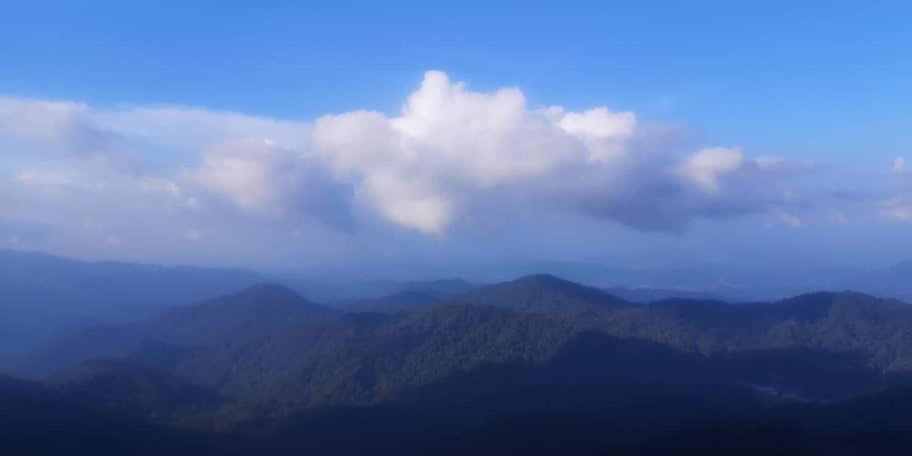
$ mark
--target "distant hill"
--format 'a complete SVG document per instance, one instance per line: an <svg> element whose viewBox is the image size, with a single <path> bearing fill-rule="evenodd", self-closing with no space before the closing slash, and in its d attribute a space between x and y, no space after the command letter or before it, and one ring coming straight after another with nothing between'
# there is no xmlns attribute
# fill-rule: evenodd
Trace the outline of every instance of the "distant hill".
<svg viewBox="0 0 912 456"><path fill-rule="evenodd" d="M398 287L397 292L401 293L406 292L413 292L431 294L441 297L450 296L462 293L472 289L475 286L465 280L457 278L441 279L427 281L416 281L408 282Z"/></svg>
<svg viewBox="0 0 912 456"><path fill-rule="evenodd" d="M714 293L700 291L652 288L633 288L618 286L604 288L604 291L612 295L628 301L639 303L648 303L661 300L672 299L709 300L718 300L725 301L726 299Z"/></svg>
<svg viewBox="0 0 912 456"><path fill-rule="evenodd" d="M463 279L442 279L433 281L409 282L398 287L396 292L378 297L348 300L334 303L334 306L350 312L376 312L387 313L413 310L436 302L449 297L459 295L475 287Z"/></svg>
<svg viewBox="0 0 912 456"><path fill-rule="evenodd" d="M485 286L454 297L451 302L498 307L525 312L535 312L547 314L582 315L597 313L611 309L635 307L635 305L599 289L586 286L550 275L541 274L525 276L512 281Z"/></svg>
<svg viewBox="0 0 912 456"><path fill-rule="evenodd" d="M92 262L72 260L44 254L12 251L0 251L0 312L4 317L0 323L0 358L31 349L45 337L64 328L76 325L118 323L146 318L166 307L188 303L239 290L264 280L258 274L246 271L226 269L186 267L165 267L117 262Z"/></svg>
<svg viewBox="0 0 912 456"><path fill-rule="evenodd" d="M334 306L349 312L369 312L392 313L413 310L432 304L440 300L442 297L436 294L417 291L404 291L376 298L372 298L355 300L338 303Z"/></svg>
<svg viewBox="0 0 912 456"><path fill-rule="evenodd" d="M149 319L133 323L77 328L62 334L32 353L20 371L35 375L46 374L71 364L94 358L121 356L155 345L160 352L165 347L199 348L252 340L332 315L334 311L306 300L288 288L271 284L260 284L235 293L189 305L172 307Z"/></svg>

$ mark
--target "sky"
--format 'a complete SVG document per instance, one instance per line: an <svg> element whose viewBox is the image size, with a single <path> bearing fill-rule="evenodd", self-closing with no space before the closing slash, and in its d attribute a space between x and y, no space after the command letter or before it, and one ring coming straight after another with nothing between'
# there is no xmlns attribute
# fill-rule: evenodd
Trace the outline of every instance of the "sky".
<svg viewBox="0 0 912 456"><path fill-rule="evenodd" d="M906 2L562 2L550 5L528 2L283 2L63 2L6 0L0 3L0 248L42 251L79 258L278 269L331 270L386 277L445 274L542 261L577 262L640 268L715 265L819 268L884 266L912 257L912 58L912 7Z"/></svg>

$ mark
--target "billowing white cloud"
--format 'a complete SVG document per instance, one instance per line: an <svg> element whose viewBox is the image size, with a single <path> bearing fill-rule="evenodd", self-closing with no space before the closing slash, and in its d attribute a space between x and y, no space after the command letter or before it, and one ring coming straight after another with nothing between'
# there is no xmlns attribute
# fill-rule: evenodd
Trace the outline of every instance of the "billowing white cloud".
<svg viewBox="0 0 912 456"><path fill-rule="evenodd" d="M744 189L745 175L776 174L780 159L748 160L739 149L706 148L678 162L668 150L654 151L641 146L653 130L641 129L635 114L598 107L576 113L557 106L540 109L529 108L521 91L512 87L489 93L473 92L440 72L430 71L397 116L392 117L376 112L362 111L326 116L315 121L313 151L330 163L339 178L353 181L359 196L385 218L404 227L440 234L460 218L474 201L519 194L533 197L531 204L575 208L639 228L654 229L678 229L693 218L763 210L777 198L771 194L761 196L756 188ZM741 173L731 186L723 185L723 177Z"/></svg>
<svg viewBox="0 0 912 456"><path fill-rule="evenodd" d="M346 184L333 180L322 163L302 152L279 144L271 140L242 140L213 144L202 150L202 164L195 168L186 169L180 174L178 189L202 190L213 196L226 199L243 212L248 214L273 218L286 218L304 214L339 227L350 225L348 190Z"/></svg>
<svg viewBox="0 0 912 456"><path fill-rule="evenodd" d="M723 148L711 148L702 150L687 158L678 169L682 176L689 180L702 190L709 193L715 193L720 191L720 178L725 174L730 173L742 167L744 163L744 159L740 150Z"/></svg>
<svg viewBox="0 0 912 456"><path fill-rule="evenodd" d="M0 147L20 158L6 162L11 180L0 182L17 201L7 206L5 218L73 230L63 223L88 217L97 221L99 237L115 233L120 247L137 245L128 227L142 213L155 214L157 231L142 234L201 246L219 239L217 224L246 225L249 232L276 237L276 232L316 232L312 221L339 235L389 236L392 231L429 235L429 241L447 236L468 224L483 225L492 218L507 224L510 212L527 214L523 223L535 223L535 214L575 212L597 220L608 220L640 230L679 231L696 218L715 219L756 212L787 214L801 222L792 205L801 199L789 185L786 162L778 158L750 158L738 148L708 147L682 155L664 129L639 119L636 114L601 106L575 111L560 106L530 107L520 88L506 88L489 92L474 91L438 71L429 71L396 115L364 110L327 115L307 123L186 107L122 106L99 108L84 104L0 97ZM68 189L48 196L49 188Z"/></svg>

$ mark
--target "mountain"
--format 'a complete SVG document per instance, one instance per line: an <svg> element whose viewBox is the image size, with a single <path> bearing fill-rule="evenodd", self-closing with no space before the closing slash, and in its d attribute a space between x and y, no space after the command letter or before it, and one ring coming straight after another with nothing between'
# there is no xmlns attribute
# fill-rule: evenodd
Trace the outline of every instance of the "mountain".
<svg viewBox="0 0 912 456"><path fill-rule="evenodd" d="M452 302L499 307L524 312L581 316L597 314L606 310L635 307L635 305L607 293L599 289L586 286L550 275L541 274L525 276L515 280L478 288L452 298Z"/></svg>
<svg viewBox="0 0 912 456"><path fill-rule="evenodd" d="M584 406L574 403L559 407L509 405L509 412L495 411L482 420L468 418L465 412L479 409L479 402L449 402L445 414L434 408L424 410L406 405L315 409L284 418L215 431L206 428L169 426L87 400L81 391L0 378L0 450L5 454L238 454L419 454L730 454L903 454L912 442L908 433L912 393L907 389L895 389L846 401L823 404L786 404L766 406L727 395L715 399L661 393L650 396L634 395L615 402L591 402ZM476 385L483 377L465 376L460 379ZM522 387L517 397L536 392ZM552 396L559 387L542 388ZM501 383L508 383L518 376L505 378ZM357 438L352 438L352 429L357 429Z"/></svg>
<svg viewBox="0 0 912 456"><path fill-rule="evenodd" d="M625 300L638 303L648 303L662 300L673 299L704 300L727 300L714 293L701 291L669 289L640 287L634 288L617 286L604 288L607 293Z"/></svg>
<svg viewBox="0 0 912 456"><path fill-rule="evenodd" d="M74 389L23 381L0 376L0 451L4 454L29 455L85 454L99 455L231 454L244 447L244 440L238 436L221 434L198 428L184 429L150 420L132 408L135 399L134 392L120 389L105 390L108 384L87 385ZM109 403L97 403L93 400L101 396L122 404L111 408ZM247 452L254 447L248 446Z"/></svg>
<svg viewBox="0 0 912 456"><path fill-rule="evenodd" d="M350 312L376 312L387 313L413 310L436 302L448 297L459 295L474 288L469 282L461 279L441 279L432 281L421 281L409 282L399 287L396 292L378 297L357 299L339 302L334 306Z"/></svg>
<svg viewBox="0 0 912 456"><path fill-rule="evenodd" d="M45 387L60 396L89 398L99 411L190 432L215 430L274 453L322 452L359 454L382 451L402 453L477 452L631 452L641 447L665 454L669 448L740 448L783 435L778 451L834 447L829 441L857 445L871 429L904 422L895 412L884 420L842 426L838 419L856 400L909 384L912 344L912 306L855 292L812 293L774 302L735 305L713 300L670 299L644 304L631 303L599 290L552 276L536 275L478 288L408 310L392 312L337 312L310 302L283 287L267 284L189 306L176 307L141 322L103 327L55 346L49 354L67 354L55 362L74 366L52 377ZM846 430L856 441L834 440L836 430ZM888 401L874 399L868 410L888 406ZM350 439L353 428L358 428L359 439Z"/></svg>
<svg viewBox="0 0 912 456"><path fill-rule="evenodd" d="M423 293L442 297L456 295L470 290L475 287L466 280L457 278L441 279L426 281L414 281L408 282L398 287L397 293Z"/></svg>
<svg viewBox="0 0 912 456"><path fill-rule="evenodd" d="M214 412L226 401L216 393L185 381L161 371L138 366L119 360L92 360L80 363L54 375L48 383L60 391L108 410L128 414L134 413L143 418L156 420L175 421L192 419L192 415L206 411Z"/></svg>
<svg viewBox="0 0 912 456"><path fill-rule="evenodd" d="M643 305L630 303L598 290L544 274L475 289L433 304L425 303L387 315L367 314L339 315L278 286L259 286L234 295L168 311L155 318L140 323L89 329L62 340L34 360L45 372L96 357L127 356L154 359L175 374L233 395L275 396L267 391L288 392L300 404L353 400L366 403L473 366L464 361L500 363L512 360L543 362L577 333L591 331L624 339L647 341L712 359L737 381L808 398L833 399L876 389L912 369L912 306L852 292L809 294L773 303L733 305L718 301L666 300ZM814 383L837 374L823 386ZM269 379L261 379L261 371L271 372ZM408 365L409 375L399 373Z"/></svg>
<svg viewBox="0 0 912 456"><path fill-rule="evenodd" d="M192 305L171 307L156 317L142 324L140 330L146 337L180 345L199 346L231 338L242 339L257 337L292 327L304 322L325 317L334 312L328 308L308 301L290 289L277 284L259 284L236 293L197 303Z"/></svg>
<svg viewBox="0 0 912 456"><path fill-rule="evenodd" d="M349 312L369 312L392 313L412 310L432 304L440 300L440 296L436 294L417 291L405 291L376 298L362 299L345 302L337 304L337 307Z"/></svg>
<svg viewBox="0 0 912 456"><path fill-rule="evenodd" d="M260 284L235 293L189 305L172 307L147 320L119 325L93 326L73 329L62 334L31 354L20 372L41 376L87 359L124 356L130 353L146 351L153 345L158 352L167 349L182 351L241 342L265 336L332 315L334 311L306 300L288 288L271 284Z"/></svg>
<svg viewBox="0 0 912 456"><path fill-rule="evenodd" d="M89 324L120 323L145 318L168 306L186 304L237 290L264 281L258 274L240 270L186 267L166 267L115 262L91 262L72 260L44 254L13 251L0 251L0 312L5 316L0 325L0 360L29 351L45 338L67 327Z"/></svg>

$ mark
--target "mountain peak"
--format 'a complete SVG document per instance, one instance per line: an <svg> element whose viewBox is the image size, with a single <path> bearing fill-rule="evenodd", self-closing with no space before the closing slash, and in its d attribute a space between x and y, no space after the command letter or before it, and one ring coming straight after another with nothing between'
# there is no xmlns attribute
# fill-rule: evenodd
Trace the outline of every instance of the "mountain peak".
<svg viewBox="0 0 912 456"><path fill-rule="evenodd" d="M298 293L286 286L272 282L263 282L251 286L229 296L241 297L244 296L254 296L260 298L287 299L306 301Z"/></svg>
<svg viewBox="0 0 912 456"><path fill-rule="evenodd" d="M535 274L521 277L514 280L483 287L459 297L458 301L509 308L516 310L555 314L581 314L611 308L632 306L628 302L611 295L601 290L547 274Z"/></svg>
<svg viewBox="0 0 912 456"><path fill-rule="evenodd" d="M332 315L333 311L321 305L308 301L287 287L275 284L266 283L253 286L240 291L188 306L175 307L161 315L151 326L157 329L152 333L163 341L190 343L192 344L217 340L231 336L249 337L292 326L311 319Z"/></svg>
<svg viewBox="0 0 912 456"><path fill-rule="evenodd" d="M525 275L513 280L513 282L520 283L538 284L559 285L570 285L581 286L580 284L564 279L551 274L543 273L533 274Z"/></svg>

